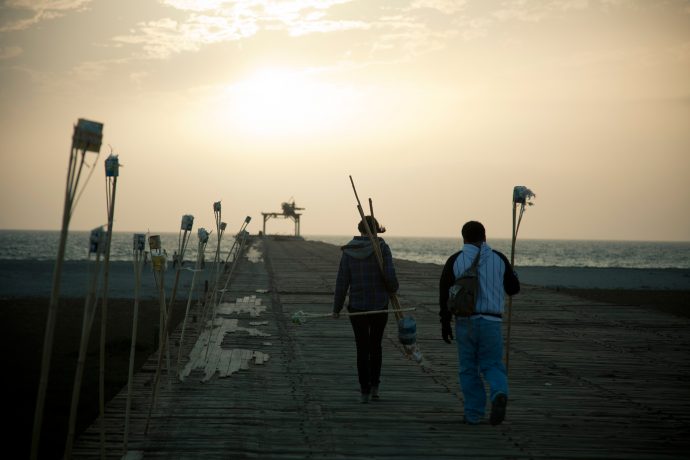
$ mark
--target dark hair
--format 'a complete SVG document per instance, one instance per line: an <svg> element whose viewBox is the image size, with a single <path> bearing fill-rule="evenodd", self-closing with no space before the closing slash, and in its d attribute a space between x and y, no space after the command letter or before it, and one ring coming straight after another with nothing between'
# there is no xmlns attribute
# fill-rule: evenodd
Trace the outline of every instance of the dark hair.
<svg viewBox="0 0 690 460"><path fill-rule="evenodd" d="M477 243L485 241L486 237L485 227L478 221L469 221L464 224L461 231L465 243Z"/></svg>
<svg viewBox="0 0 690 460"><path fill-rule="evenodd" d="M378 222L374 217L370 216L365 216L368 225L370 230L378 234L386 232L385 227L380 226ZM358 231L362 234L366 234L366 230L364 220L361 220L358 225Z"/></svg>

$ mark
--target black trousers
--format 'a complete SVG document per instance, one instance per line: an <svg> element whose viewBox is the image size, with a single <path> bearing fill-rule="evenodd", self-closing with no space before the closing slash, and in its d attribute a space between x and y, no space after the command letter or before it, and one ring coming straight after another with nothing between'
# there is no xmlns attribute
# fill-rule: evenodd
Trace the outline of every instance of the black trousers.
<svg viewBox="0 0 690 460"><path fill-rule="evenodd" d="M369 393L372 386L379 386L382 361L382 341L383 335L388 319L388 313L381 313L379 314L372 314L349 317L351 322L355 337L357 353L357 367L360 386L362 393Z"/></svg>

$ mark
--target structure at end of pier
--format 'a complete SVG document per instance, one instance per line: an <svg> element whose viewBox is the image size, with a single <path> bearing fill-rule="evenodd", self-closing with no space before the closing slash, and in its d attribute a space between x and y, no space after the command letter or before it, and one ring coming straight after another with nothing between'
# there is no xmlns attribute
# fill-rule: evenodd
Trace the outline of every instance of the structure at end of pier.
<svg viewBox="0 0 690 460"><path fill-rule="evenodd" d="M284 202L282 204L282 212L262 212L263 220L263 234L266 235L266 223L271 218L291 218L294 222L294 232L296 237L300 236L300 216L303 214L297 212L305 209L296 206L294 198L292 201Z"/></svg>

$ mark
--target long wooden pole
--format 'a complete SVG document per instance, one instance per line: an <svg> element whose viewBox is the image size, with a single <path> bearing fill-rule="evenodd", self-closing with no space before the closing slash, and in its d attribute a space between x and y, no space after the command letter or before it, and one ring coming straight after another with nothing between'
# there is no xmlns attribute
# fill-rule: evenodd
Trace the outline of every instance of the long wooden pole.
<svg viewBox="0 0 690 460"><path fill-rule="evenodd" d="M105 458L105 357L106 334L107 324L108 302L109 274L110 248L111 248L114 216L115 203L117 183L117 176L112 177L112 189L108 191L108 227L106 241L104 264L103 292L102 297L101 320L100 343L99 393L100 433L101 449L101 458Z"/></svg>
<svg viewBox="0 0 690 460"><path fill-rule="evenodd" d="M508 301L508 319L506 341L506 374L509 375L510 357L510 340L511 336L512 314L512 296L509 296ZM512 226L511 259L511 267L508 269L514 269L514 258L517 235L516 214L516 204L512 201Z"/></svg>
<svg viewBox="0 0 690 460"><path fill-rule="evenodd" d="M139 301L141 282L143 267L143 249L134 248L133 265L135 278L134 295L134 305L132 331L132 336L130 350L130 355L128 373L128 381L127 396L125 412L124 437L123 438L123 458L126 454L128 449L129 425L133 384L134 369L138 331Z"/></svg>
<svg viewBox="0 0 690 460"><path fill-rule="evenodd" d="M70 413L68 423L68 433L64 453L64 458L71 458L74 439L75 435L76 421L84 370L90 335L97 306L97 298L96 294L100 270L100 259L103 244L101 231L96 248L96 259L90 274L89 290L85 302L80 346L71 401Z"/></svg>
<svg viewBox="0 0 690 460"><path fill-rule="evenodd" d="M159 301L161 312L161 321L159 325L160 330L159 337L158 359L161 360L166 347L165 346L165 340L163 334L164 325L166 320L163 316L166 307L164 283L164 277L162 272L162 266L159 267L161 270L157 270L154 264L154 277L158 286L159 292ZM156 402L157 394L157 381L153 385L151 401L145 427L144 433L148 434L150 418Z"/></svg>
<svg viewBox="0 0 690 460"><path fill-rule="evenodd" d="M210 293L211 303L210 307L212 310L211 315L211 319L209 327L209 334L205 354L205 360L207 359L213 333L213 325L215 320L217 308L216 297L219 289L220 275L220 252L221 242L224 231L223 223L221 217L222 210L219 206L214 212L216 222L217 234L217 244L216 253L214 259L215 268L214 275L213 292Z"/></svg>
<svg viewBox="0 0 690 460"><path fill-rule="evenodd" d="M53 273L52 287L44 338L41 372L34 415L31 455L32 460L36 459L38 455L47 387L51 361L55 327L57 318L58 303L60 291L61 273L64 260L68 231L77 181L75 177L78 152L76 148L72 148L70 154L66 184L62 223L57 255ZM83 166L84 154L82 154L82 162L79 169Z"/></svg>
<svg viewBox="0 0 690 460"><path fill-rule="evenodd" d="M350 317L351 316L358 316L380 314L387 313L391 312L391 311L395 313L395 310L373 310L371 311L366 311L341 313L340 316ZM313 313L296 312L294 315L298 318L321 318L332 317L332 313L319 314ZM417 309L414 307L400 309L401 312L411 311L415 311Z"/></svg>
<svg viewBox="0 0 690 460"><path fill-rule="evenodd" d="M246 218L239 231L236 235L235 239L231 248L226 257L225 264L227 264L230 256L237 246L237 254L241 253L241 249L244 244L246 237L245 229L249 222ZM233 263L231 268L226 278L218 303L220 304L222 303L237 262L237 255L233 255ZM225 272L225 269L222 271Z"/></svg>
<svg viewBox="0 0 690 460"><path fill-rule="evenodd" d="M191 282L186 308L185 315L183 321L177 360L177 371L179 376L179 369L184 340L185 331L193 295L197 274L201 269L201 264L203 259L206 243L200 239L198 245L197 258Z"/></svg>
<svg viewBox="0 0 690 460"><path fill-rule="evenodd" d="M385 270L381 251L378 239L374 234L369 226L361 205L352 176L349 176L357 203L357 207L366 232L372 244L377 262L382 275L385 280ZM400 311L401 309L396 293L389 293L389 297L394 310L397 322L401 320L403 316ZM373 204L372 206L372 213L373 211Z"/></svg>
<svg viewBox="0 0 690 460"><path fill-rule="evenodd" d="M181 241L178 246L178 253L179 257L174 282L170 299L168 303L167 313L163 328L162 337L164 341L164 345L168 354L170 349L167 346L169 341L168 334L172 316L172 312L176 298L176 294L185 253L189 237L189 232L186 228L181 235ZM161 349L159 356L154 381L154 386L152 406L155 405L155 397L157 390L157 386L160 380L160 376L162 369L163 354ZM168 373L170 372L170 361L168 356L167 365Z"/></svg>

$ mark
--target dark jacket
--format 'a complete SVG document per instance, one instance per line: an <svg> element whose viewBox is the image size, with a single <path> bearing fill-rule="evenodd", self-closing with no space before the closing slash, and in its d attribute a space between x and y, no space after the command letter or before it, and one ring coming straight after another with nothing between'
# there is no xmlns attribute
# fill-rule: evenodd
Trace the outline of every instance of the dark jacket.
<svg viewBox="0 0 690 460"><path fill-rule="evenodd" d="M392 259L390 248L382 238L378 238L384 264L385 278L382 274L378 265L372 244L367 236L356 236L349 243L341 248L343 252L340 262L336 283L333 311L339 313L342 309L349 289L349 301L348 310L378 310L388 308L389 294L397 291L399 286Z"/></svg>

